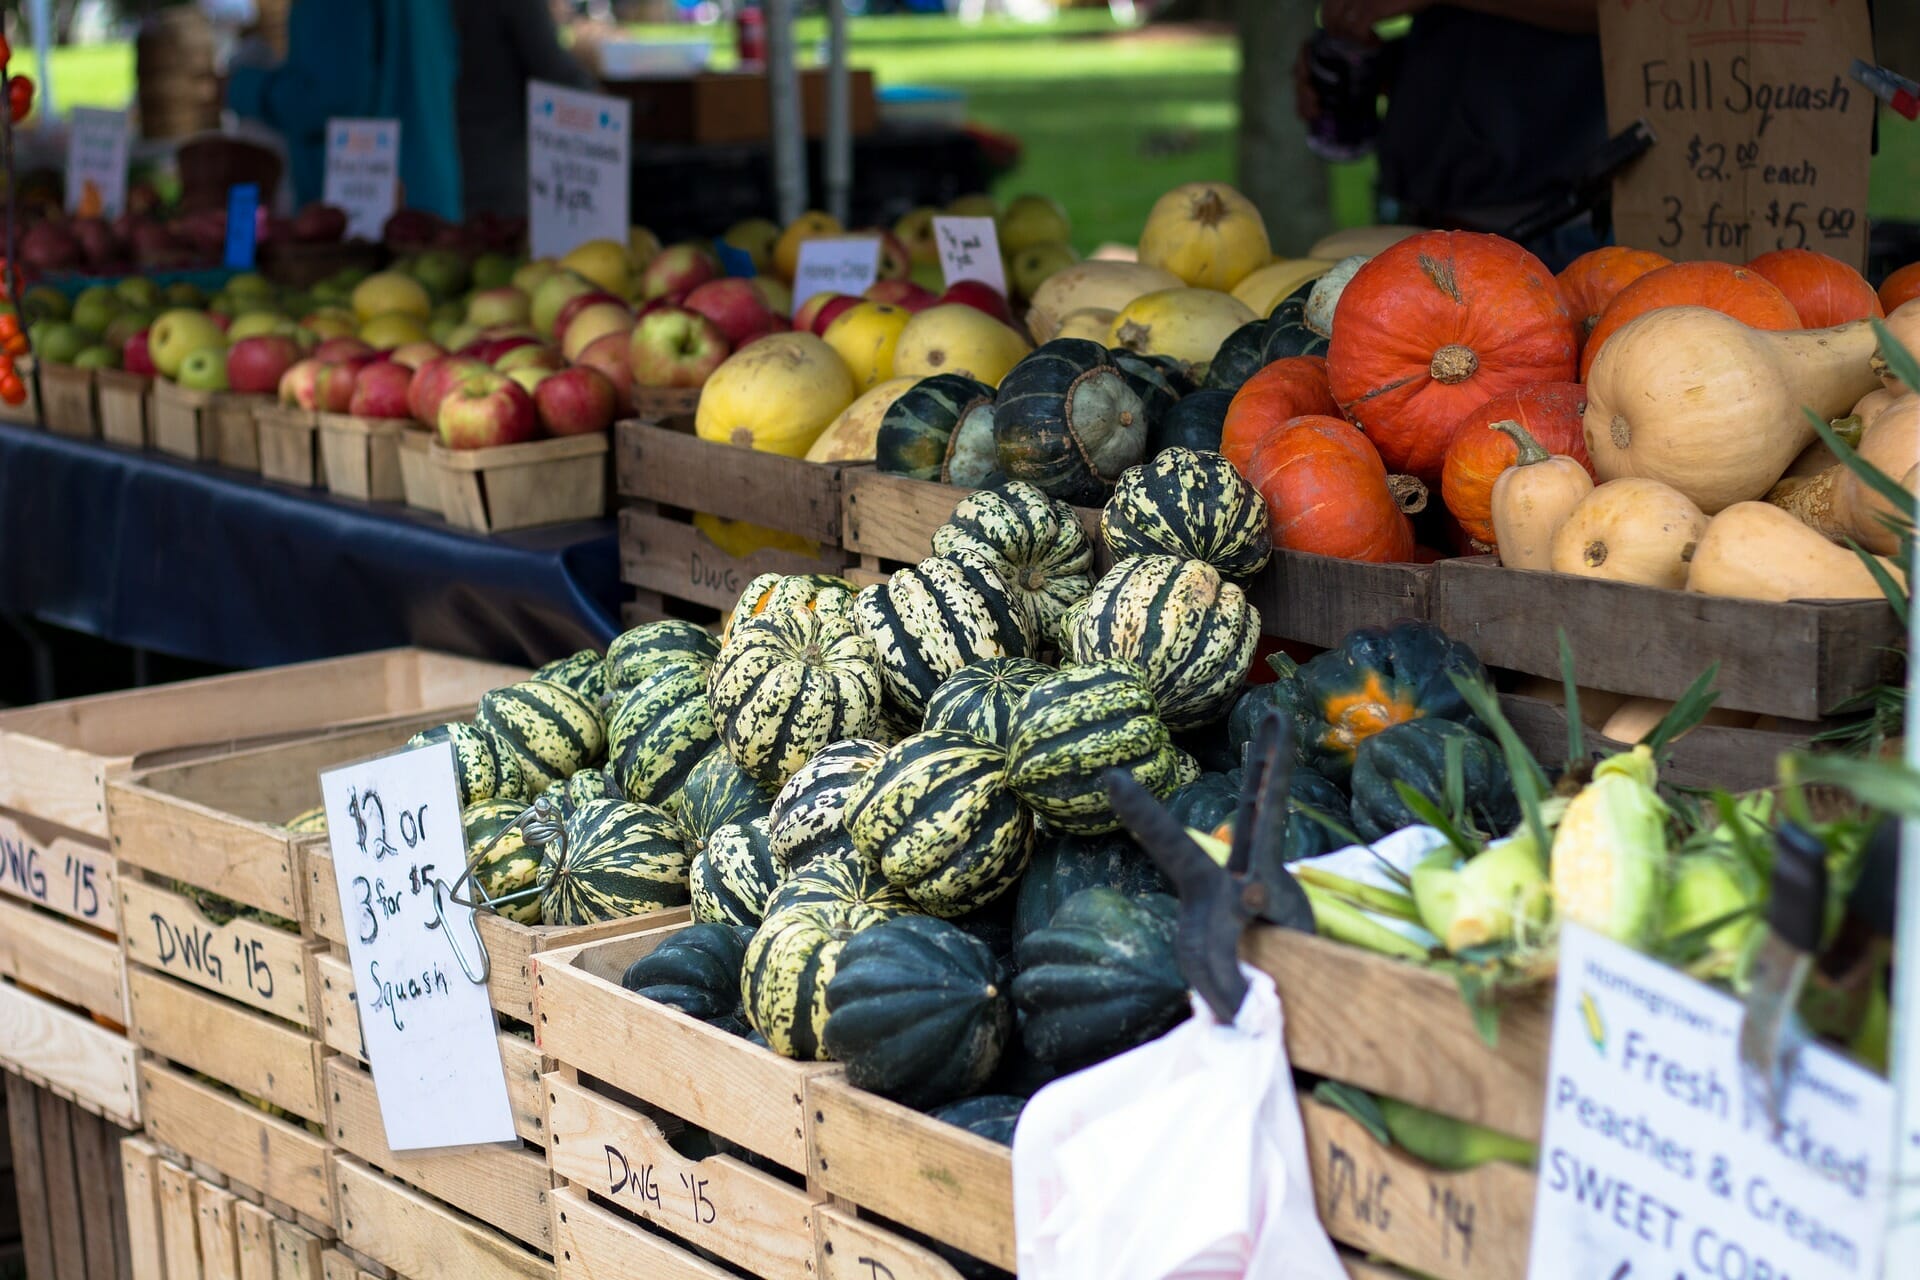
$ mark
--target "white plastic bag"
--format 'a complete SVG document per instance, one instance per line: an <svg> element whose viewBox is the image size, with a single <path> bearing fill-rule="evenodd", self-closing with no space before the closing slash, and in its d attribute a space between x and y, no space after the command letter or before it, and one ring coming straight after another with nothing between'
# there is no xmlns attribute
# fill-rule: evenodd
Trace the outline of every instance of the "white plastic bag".
<svg viewBox="0 0 1920 1280"><path fill-rule="evenodd" d="M1282 1011L1270 977L1242 965L1250 987L1234 1025L1222 1026L1196 996L1193 1018L1154 1042L1046 1086L1028 1103L1015 1130L1013 1166L1020 1280L1346 1280L1315 1209L1303 1128L1284 1048Z"/></svg>

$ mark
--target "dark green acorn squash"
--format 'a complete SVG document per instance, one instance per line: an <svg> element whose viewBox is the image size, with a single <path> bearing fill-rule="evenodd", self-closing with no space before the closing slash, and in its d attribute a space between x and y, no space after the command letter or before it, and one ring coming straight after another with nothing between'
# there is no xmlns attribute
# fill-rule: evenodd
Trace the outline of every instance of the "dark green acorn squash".
<svg viewBox="0 0 1920 1280"><path fill-rule="evenodd" d="M1012 934L1016 944L1034 931L1045 927L1066 900L1085 888L1108 887L1129 896L1172 893L1170 882L1129 834L1123 831L1091 836L1053 834L1043 838L1018 891Z"/></svg>
<svg viewBox="0 0 1920 1280"><path fill-rule="evenodd" d="M1477 731L1480 727L1453 683L1453 677L1485 681L1486 670L1472 650L1429 623L1410 619L1385 627L1362 628L1349 634L1340 645L1314 657L1294 674L1295 689L1286 694L1296 708L1296 747L1300 760L1333 781L1344 784L1351 772L1358 746L1370 736L1409 720L1431 718L1462 722Z"/></svg>
<svg viewBox="0 0 1920 1280"><path fill-rule="evenodd" d="M1305 324L1305 300L1296 293L1283 300L1266 322L1266 338L1261 367L1283 358L1307 355L1325 355L1329 345L1329 340Z"/></svg>
<svg viewBox="0 0 1920 1280"><path fill-rule="evenodd" d="M1145 404L1106 349L1085 339L1054 339L1022 359L1001 382L995 401L995 432L1000 468L1008 478L1031 482L1048 494L1078 506L1098 505L1115 479L1143 455L1150 418Z"/></svg>
<svg viewBox="0 0 1920 1280"><path fill-rule="evenodd" d="M1028 1050L1040 1061L1077 1068L1102 1061L1161 1035L1188 1016L1190 1005L1175 953L1176 900L1159 894L1133 898L1108 888L1090 888L1066 900L1047 927L1026 936L1018 946L1019 973L1013 984L1014 1000L1027 1016L1021 1032Z"/></svg>
<svg viewBox="0 0 1920 1280"><path fill-rule="evenodd" d="M1172 735L1175 747L1192 755L1200 772L1225 772L1239 766L1241 753L1233 748L1228 739L1226 719L1222 719Z"/></svg>
<svg viewBox="0 0 1920 1280"><path fill-rule="evenodd" d="M1231 827L1238 811L1243 775L1235 770L1223 773L1206 773L1178 790L1164 802L1167 810L1187 827L1211 834L1223 826Z"/></svg>
<svg viewBox="0 0 1920 1280"><path fill-rule="evenodd" d="M740 975L747 945L753 935L753 929L718 923L694 924L672 935L628 967L622 977L622 986L648 999L671 1006L701 1020L718 1024L741 1015Z"/></svg>
<svg viewBox="0 0 1920 1280"><path fill-rule="evenodd" d="M936 1119L1002 1145L1010 1146L1019 1116L1026 1103L1027 1098L1010 1095L981 1095L933 1108L929 1114Z"/></svg>
<svg viewBox="0 0 1920 1280"><path fill-rule="evenodd" d="M1504 759L1496 744L1475 730L1451 721L1430 718L1405 722L1380 732L1360 744L1352 775L1352 820L1357 835L1370 842L1421 821L1400 796L1394 784L1403 782L1446 814L1446 760L1449 742L1460 743L1466 820L1489 838L1507 834L1518 821L1518 808Z"/></svg>
<svg viewBox="0 0 1920 1280"><path fill-rule="evenodd" d="M1283 859L1288 862L1322 855L1346 846L1349 840L1301 810L1307 808L1341 827L1351 829L1352 823L1348 797L1338 786L1305 766L1296 765L1291 774L1289 794L1289 818Z"/></svg>
<svg viewBox="0 0 1920 1280"><path fill-rule="evenodd" d="M1115 563L1130 556L1161 554L1207 562L1227 578L1245 582L1267 564L1271 553L1268 508L1262 495L1218 452L1172 448L1125 472L1102 511L1101 537Z"/></svg>
<svg viewBox="0 0 1920 1280"><path fill-rule="evenodd" d="M989 397L981 397L968 406L951 435L939 478L944 483L967 488L979 488L998 483L999 466L997 444L994 432L994 401Z"/></svg>
<svg viewBox="0 0 1920 1280"><path fill-rule="evenodd" d="M1150 426L1146 455L1149 460L1169 448L1180 447L1198 450L1218 451L1221 445L1225 416L1233 398L1232 392L1209 388L1194 391L1177 402L1169 412L1154 420Z"/></svg>
<svg viewBox="0 0 1920 1280"><path fill-rule="evenodd" d="M1209 367L1203 383L1204 388L1222 390L1230 394L1238 390L1243 383L1265 366L1266 320L1257 318L1236 329L1219 347Z"/></svg>
<svg viewBox="0 0 1920 1280"><path fill-rule="evenodd" d="M1117 348L1109 353L1146 409L1149 425L1171 410L1183 393L1175 386L1173 371L1150 357Z"/></svg>
<svg viewBox="0 0 1920 1280"><path fill-rule="evenodd" d="M885 412L876 435L876 470L922 480L939 481L947 459L950 441L967 408L983 398L991 402L995 389L962 374L939 374L922 380L899 397Z"/></svg>
<svg viewBox="0 0 1920 1280"><path fill-rule="evenodd" d="M976 1091L994 1074L1013 1019L1001 968L988 946L949 922L930 917L906 915L861 932L844 947L826 994L827 1019L824 1040L828 1056L845 1065L849 1083L919 1109L940 1105Z"/></svg>
<svg viewBox="0 0 1920 1280"><path fill-rule="evenodd" d="M1233 768L1241 764L1244 749L1254 738L1268 710L1278 710L1289 725L1289 729L1297 734L1299 718L1297 700L1302 690L1295 678L1299 665L1284 652L1274 652L1265 661L1278 678L1265 684L1248 685L1235 701L1226 721L1226 737Z"/></svg>

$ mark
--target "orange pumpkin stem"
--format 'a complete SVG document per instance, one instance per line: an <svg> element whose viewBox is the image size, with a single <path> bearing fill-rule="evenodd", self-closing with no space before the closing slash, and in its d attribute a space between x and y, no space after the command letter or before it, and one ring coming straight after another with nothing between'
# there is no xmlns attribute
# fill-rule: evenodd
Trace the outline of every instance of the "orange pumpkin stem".
<svg viewBox="0 0 1920 1280"><path fill-rule="evenodd" d="M1413 475L1393 474L1387 477L1388 490L1402 513L1410 515L1422 512L1426 507L1429 496L1429 488L1419 479Z"/></svg>
<svg viewBox="0 0 1920 1280"><path fill-rule="evenodd" d="M1435 351L1430 364L1430 375L1437 381L1450 386L1464 381L1475 373L1479 363L1476 354L1469 348L1459 344L1447 344Z"/></svg>
<svg viewBox="0 0 1920 1280"><path fill-rule="evenodd" d="M1552 456L1517 420L1505 420L1490 425L1490 429L1501 432L1514 440L1519 450L1514 466L1533 465L1547 460Z"/></svg>

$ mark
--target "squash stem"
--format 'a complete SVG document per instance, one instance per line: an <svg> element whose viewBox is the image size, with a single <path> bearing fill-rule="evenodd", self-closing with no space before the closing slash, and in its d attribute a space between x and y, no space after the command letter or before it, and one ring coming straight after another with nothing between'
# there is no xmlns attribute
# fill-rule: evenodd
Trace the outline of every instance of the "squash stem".
<svg viewBox="0 0 1920 1280"><path fill-rule="evenodd" d="M1517 420L1506 420L1491 424L1491 429L1507 435L1515 441L1519 451L1514 466L1529 466L1546 461L1552 456Z"/></svg>

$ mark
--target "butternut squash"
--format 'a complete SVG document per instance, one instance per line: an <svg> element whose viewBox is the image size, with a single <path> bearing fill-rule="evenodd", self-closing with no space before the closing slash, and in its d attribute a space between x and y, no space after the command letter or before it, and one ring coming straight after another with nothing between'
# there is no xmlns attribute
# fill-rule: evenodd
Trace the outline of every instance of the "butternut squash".
<svg viewBox="0 0 1920 1280"><path fill-rule="evenodd" d="M1705 308L1677 307L1654 310L1623 326L1603 347L1587 379L1588 403L1583 429L1596 476L1603 482L1636 476L1672 485L1708 514L1765 494L1816 435L1802 411L1805 406L1828 420L1844 415L1878 381L1869 363L1877 341L1866 321L1820 330L1764 332Z"/></svg>
<svg viewBox="0 0 1920 1280"><path fill-rule="evenodd" d="M1585 468L1572 457L1551 455L1515 420L1492 423L1492 429L1512 436L1519 449L1516 461L1496 478L1491 490L1490 507L1500 561L1505 567L1542 570L1552 568L1552 542L1555 532L1595 486Z"/></svg>
<svg viewBox="0 0 1920 1280"><path fill-rule="evenodd" d="M1854 405L1851 417L1858 420L1860 427L1869 426L1875 417L1908 393L1883 386L1870 392Z"/></svg>
<svg viewBox="0 0 1920 1280"><path fill-rule="evenodd" d="M1911 355L1920 360L1920 299L1914 299L1900 306L1888 314L1883 322L1888 332ZM1885 388L1897 392L1917 392L1920 388L1906 386L1890 368L1877 342L1870 363Z"/></svg>
<svg viewBox="0 0 1920 1280"><path fill-rule="evenodd" d="M1900 549L1901 537L1887 521L1896 517L1893 506L1852 471L1837 460L1810 479L1778 484L1767 498L1825 537L1837 541L1853 540L1877 555L1892 555ZM1856 448L1860 457L1897 481L1910 493L1920 493L1920 396L1907 395L1877 415L1860 436Z"/></svg>
<svg viewBox="0 0 1920 1280"><path fill-rule="evenodd" d="M1705 515L1684 493L1659 481L1630 477L1600 484L1572 510L1551 540L1551 568L1559 572L1674 589L1684 586L1688 576L1688 564L1707 523Z"/></svg>
<svg viewBox="0 0 1920 1280"><path fill-rule="evenodd" d="M1782 509L1762 501L1733 504L1714 517L1693 553L1686 589L1706 594L1771 601L1873 599L1883 596L1879 584L1854 552L1828 540ZM1889 561L1880 561L1898 582L1903 576Z"/></svg>
<svg viewBox="0 0 1920 1280"><path fill-rule="evenodd" d="M1578 686L1576 687L1582 722L1589 727L1598 730L1617 709L1628 700L1628 695ZM1544 677L1520 675L1516 677L1511 692L1516 695L1546 702L1554 706L1565 707L1564 685L1560 680Z"/></svg>
<svg viewBox="0 0 1920 1280"><path fill-rule="evenodd" d="M1601 735L1611 741L1625 745L1637 744L1659 724L1673 708L1674 702L1655 698L1635 697L1624 700L1600 728ZM1701 724L1712 727L1752 728L1758 718L1754 713L1729 710L1716 707L1708 710Z"/></svg>

